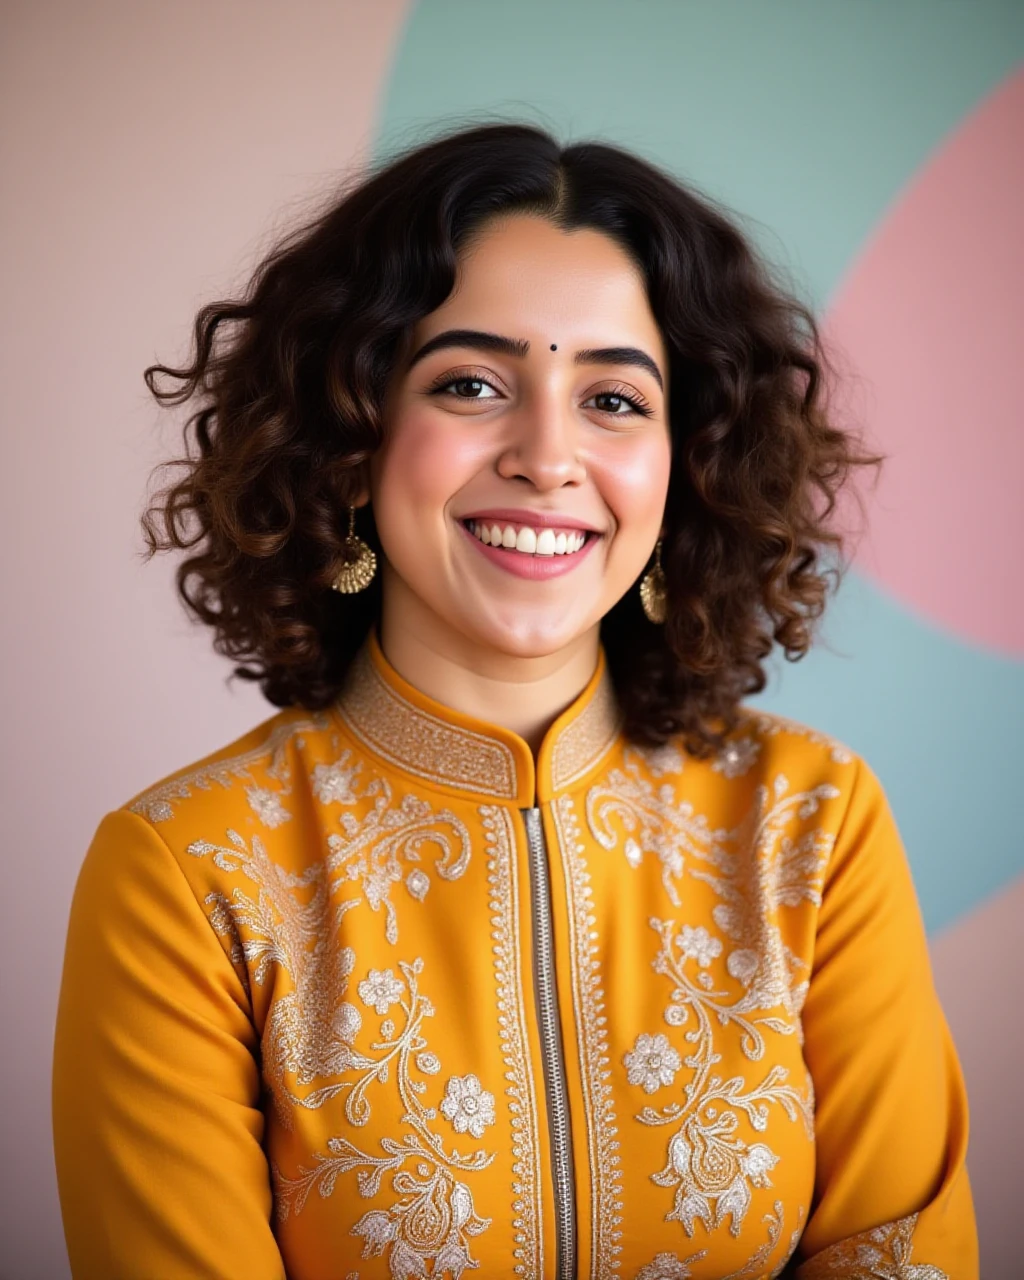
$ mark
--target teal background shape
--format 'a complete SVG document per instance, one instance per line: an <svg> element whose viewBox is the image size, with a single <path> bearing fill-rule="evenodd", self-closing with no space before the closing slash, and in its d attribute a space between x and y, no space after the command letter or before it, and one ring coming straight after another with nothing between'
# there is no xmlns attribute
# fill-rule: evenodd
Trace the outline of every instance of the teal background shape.
<svg viewBox="0 0 1024 1280"><path fill-rule="evenodd" d="M423 0L410 12L379 112L378 158L448 128L482 119L526 119L550 128L564 141L598 136L637 151L727 205L799 293L821 312L897 194L947 135L1024 57L1024 5L1015 2L857 4L823 0L703 0L564 0L493 4L470 0ZM1014 802L1023 769L1018 726L1024 721L1024 664L963 644L914 615L853 571L834 600L821 645L799 664L776 663L774 680L758 703L836 735L865 757L883 780L908 850L927 926L939 930L1024 871L1024 848Z"/></svg>

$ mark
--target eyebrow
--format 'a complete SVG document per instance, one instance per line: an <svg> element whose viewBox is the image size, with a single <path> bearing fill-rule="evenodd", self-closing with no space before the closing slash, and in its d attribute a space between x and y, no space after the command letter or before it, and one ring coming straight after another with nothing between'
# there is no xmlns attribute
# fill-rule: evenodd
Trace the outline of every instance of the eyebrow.
<svg viewBox="0 0 1024 1280"><path fill-rule="evenodd" d="M492 352L520 359L526 356L530 348L529 341L476 330L464 329L453 329L441 332L423 344L410 359L407 370L428 355L438 350L454 347L463 347ZM656 362L643 349L627 346L582 349L576 352L573 361L575 365L592 364L613 364L637 367L645 370L654 378L660 389L664 390L663 378Z"/></svg>

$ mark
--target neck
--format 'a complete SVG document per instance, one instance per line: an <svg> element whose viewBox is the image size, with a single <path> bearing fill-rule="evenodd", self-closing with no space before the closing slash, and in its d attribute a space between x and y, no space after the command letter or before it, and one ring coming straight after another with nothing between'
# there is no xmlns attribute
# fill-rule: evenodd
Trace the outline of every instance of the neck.
<svg viewBox="0 0 1024 1280"><path fill-rule="evenodd" d="M528 743L535 757L551 724L581 693L596 670L599 648L599 624L552 654L525 656L487 646L456 630L415 599L395 600L396 593L385 591L378 635L382 652L400 676L428 696L458 712L499 725L519 735Z"/></svg>

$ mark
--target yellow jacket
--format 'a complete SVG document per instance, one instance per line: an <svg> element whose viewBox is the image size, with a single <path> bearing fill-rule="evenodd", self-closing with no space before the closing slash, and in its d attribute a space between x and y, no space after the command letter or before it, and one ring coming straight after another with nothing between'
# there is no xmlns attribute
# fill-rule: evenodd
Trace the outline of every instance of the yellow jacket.
<svg viewBox="0 0 1024 1280"><path fill-rule="evenodd" d="M319 714L291 708L102 818L79 877L72 908L56 1036L53 1098L57 1169L72 1272L81 1279L341 1280L462 1275L700 1280L761 1277L977 1280L977 1241L965 1159L969 1125L963 1077L932 979L922 922L902 845L878 780L853 753L805 727L750 710L717 757L701 763L675 745L643 749L625 740L603 654L588 687L547 733L537 760L517 734L455 712L416 691L391 668L371 633L336 704Z"/></svg>

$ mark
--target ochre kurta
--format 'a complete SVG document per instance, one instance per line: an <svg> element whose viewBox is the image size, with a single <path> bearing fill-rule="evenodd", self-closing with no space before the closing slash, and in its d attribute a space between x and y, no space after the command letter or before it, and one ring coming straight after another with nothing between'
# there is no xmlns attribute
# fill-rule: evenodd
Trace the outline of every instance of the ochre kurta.
<svg viewBox="0 0 1024 1280"><path fill-rule="evenodd" d="M750 710L717 756L700 762L675 743L653 750L626 741L603 653L589 686L548 731L537 759L518 735L439 705L399 677L370 634L335 705L321 712L289 709L102 818L74 893L58 1019L54 1075L55 1145L64 1224L76 1278L370 1280L380 1277L624 1277L661 1280L761 1277L976 1280L977 1242L965 1158L969 1123L963 1077L931 977L925 934L904 851L881 786L863 760L804 726Z"/></svg>

